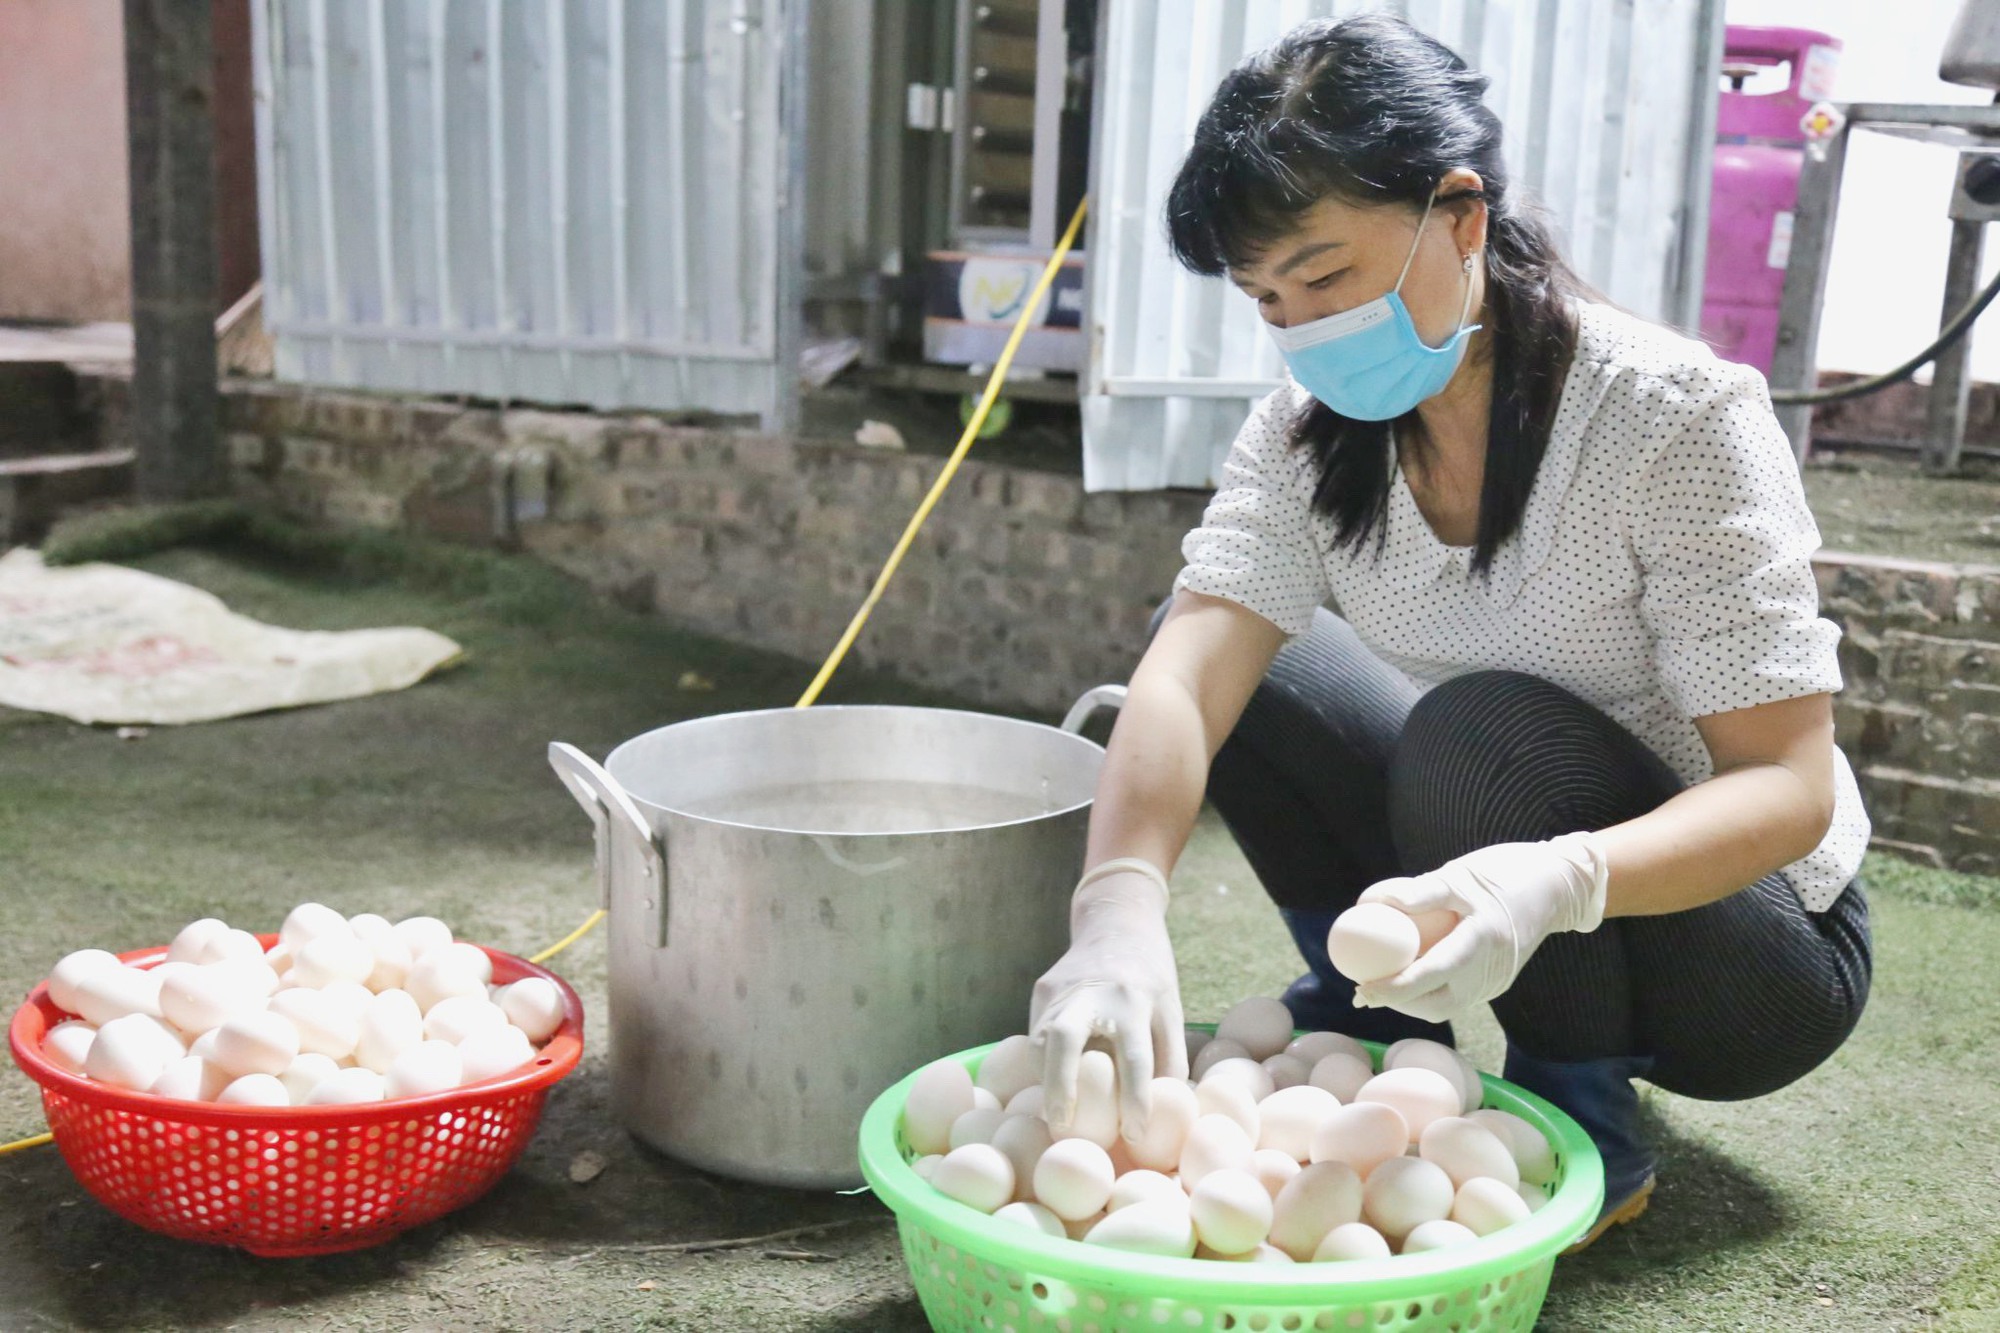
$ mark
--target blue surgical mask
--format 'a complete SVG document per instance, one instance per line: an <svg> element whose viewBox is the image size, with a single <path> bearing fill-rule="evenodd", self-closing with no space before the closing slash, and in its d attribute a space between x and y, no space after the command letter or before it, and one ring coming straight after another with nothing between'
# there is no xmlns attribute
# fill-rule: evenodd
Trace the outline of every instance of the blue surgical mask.
<svg viewBox="0 0 2000 1333"><path fill-rule="evenodd" d="M1432 204L1428 200L1415 240L1394 288L1388 294L1347 311L1289 328L1266 325L1298 384L1334 411L1354 420L1382 421L1400 417L1445 388L1462 361L1467 340L1480 326L1466 326L1472 295L1472 256L1465 257L1466 292L1456 331L1440 346L1433 349L1421 341L1399 292L1413 262Z"/></svg>

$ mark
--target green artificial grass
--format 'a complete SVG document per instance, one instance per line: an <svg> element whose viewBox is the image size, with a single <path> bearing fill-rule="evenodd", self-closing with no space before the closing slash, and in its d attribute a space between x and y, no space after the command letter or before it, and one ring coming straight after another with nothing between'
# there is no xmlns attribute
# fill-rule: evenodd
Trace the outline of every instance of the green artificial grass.
<svg viewBox="0 0 2000 1333"><path fill-rule="evenodd" d="M406 692L121 738L116 731L0 709L0 989L20 996L69 948L155 944L199 914L269 929L292 903L314 897L347 911L432 912L491 945L527 954L560 937L595 906L589 823L545 766L546 742L567 739L599 757L628 736L692 715L790 704L814 665L740 649L602 606L537 562L379 535L337 539L243 511L120 516L59 534L52 547L78 559L107 555L212 590L241 612L297 628L427 625L466 646L465 662ZM585 996L593 1024L584 1068L557 1088L530 1152L493 1194L459 1214L377 1249L325 1259L275 1262L162 1240L118 1220L85 1195L51 1148L0 1159L0 1328L148 1328L921 1330L893 1227L873 1200L761 1189L714 1178L639 1147L613 1125L605 1100L603 938L589 936L555 962ZM1748 1104L1706 1104L1648 1091L1664 1169L1651 1213L1558 1267L1541 1328L1598 1332L1647 1329L2000 1329L2000 1130L1991 1108L2000 1077L2000 996L1988 982L2000 949L2000 883L1871 858L1877 958L1873 997L1855 1037L1826 1065L1792 1087ZM1245 994L1276 994L1300 969L1285 933L1225 831L1206 815L1176 873L1173 921L1189 1018L1212 1019ZM850 667L835 677L829 701L950 702ZM33 1085L0 1073L0 1140L41 1127ZM773 1245L688 1254L661 1247L823 1223L835 1228ZM1489 1021L1467 1025L1460 1041L1482 1068L1498 1067L1501 1037ZM605 1158L604 1174L578 1185L567 1167L584 1150Z"/></svg>

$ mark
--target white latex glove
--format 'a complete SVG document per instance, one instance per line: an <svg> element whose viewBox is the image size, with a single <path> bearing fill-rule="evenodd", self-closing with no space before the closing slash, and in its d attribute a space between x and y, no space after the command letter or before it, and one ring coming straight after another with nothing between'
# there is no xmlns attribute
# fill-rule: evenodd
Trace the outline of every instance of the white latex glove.
<svg viewBox="0 0 2000 1333"><path fill-rule="evenodd" d="M1412 914L1442 909L1460 913L1461 921L1423 955L1395 975L1357 987L1355 1003L1361 1007L1389 1007L1429 1022L1448 1022L1506 992L1542 940L1558 931L1592 932L1603 920L1607 879L1606 860L1593 835L1579 832L1543 842L1497 844L1463 855L1424 875L1382 881L1361 894L1358 901L1387 903Z"/></svg>
<svg viewBox="0 0 2000 1333"><path fill-rule="evenodd" d="M1117 1077L1121 1131L1129 1139L1142 1135L1150 1109L1150 1083L1155 1074L1185 1078L1189 1066L1176 966L1166 924L1167 887L1164 875L1156 867L1130 857L1096 868L1081 881L1071 904L1071 947L1034 986L1028 1034L1044 1051L1045 1116L1053 1128L1067 1129L1073 1118L1079 1060L1093 1038L1109 1045Z"/></svg>

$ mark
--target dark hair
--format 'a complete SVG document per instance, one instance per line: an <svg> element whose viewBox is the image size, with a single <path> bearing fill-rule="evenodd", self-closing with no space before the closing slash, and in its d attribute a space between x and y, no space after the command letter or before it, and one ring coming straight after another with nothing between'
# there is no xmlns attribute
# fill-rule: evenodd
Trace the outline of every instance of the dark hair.
<svg viewBox="0 0 2000 1333"><path fill-rule="evenodd" d="M1360 204L1402 203L1421 209L1451 169L1477 171L1484 189L1441 197L1441 207L1464 207L1466 197L1483 197L1489 211L1485 266L1493 364L1493 388L1473 571L1488 571L1495 551L1518 529L1543 453L1577 337L1574 298L1589 291L1559 255L1550 225L1538 208L1511 195L1502 157L1502 127L1481 99L1490 82L1442 44L1400 19L1374 14L1300 24L1269 48L1248 58L1225 78L1196 126L1193 143L1167 196L1166 219L1172 253L1186 268L1210 277L1255 263L1267 248L1295 231L1305 213L1329 196ZM1290 440L1312 452L1319 476L1312 506L1335 520L1339 543L1353 550L1383 535L1391 480L1390 423L1350 420L1315 399L1292 422Z"/></svg>

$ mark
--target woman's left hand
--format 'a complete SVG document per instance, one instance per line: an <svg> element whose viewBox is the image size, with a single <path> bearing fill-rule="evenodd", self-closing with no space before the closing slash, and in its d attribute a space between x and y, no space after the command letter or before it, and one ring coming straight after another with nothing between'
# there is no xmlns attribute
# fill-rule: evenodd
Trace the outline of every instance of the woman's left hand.
<svg viewBox="0 0 2000 1333"><path fill-rule="evenodd" d="M1442 910L1457 912L1462 919L1423 955L1391 977L1358 986L1354 1004L1361 1007L1385 1006L1430 1022L1447 1022L1505 993L1542 940L1555 931L1593 931L1603 920L1607 878L1604 854L1590 833L1577 833L1542 842L1496 844L1457 858L1424 875L1382 881L1361 894L1359 901L1387 903L1411 914Z"/></svg>

